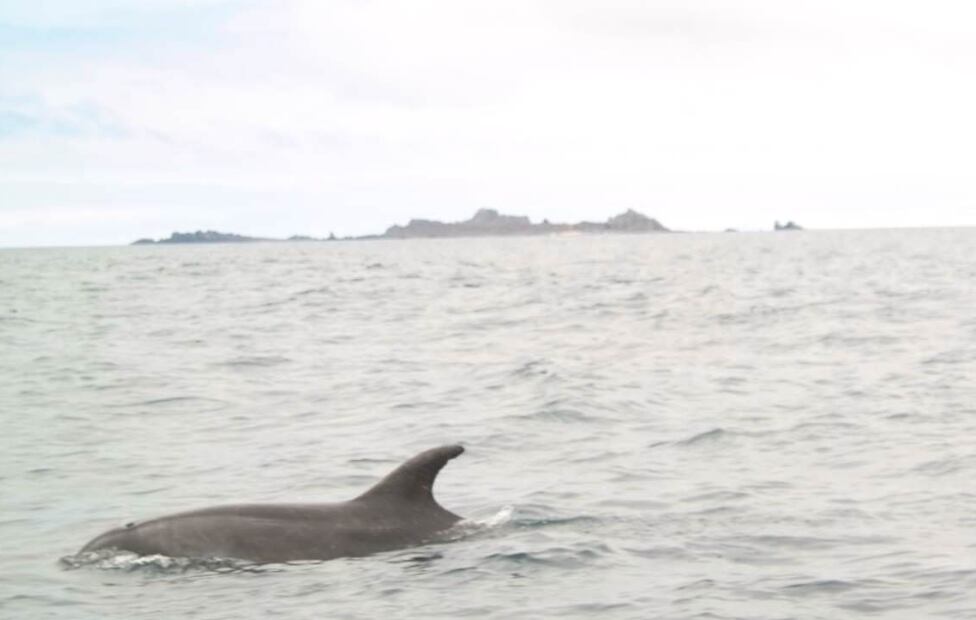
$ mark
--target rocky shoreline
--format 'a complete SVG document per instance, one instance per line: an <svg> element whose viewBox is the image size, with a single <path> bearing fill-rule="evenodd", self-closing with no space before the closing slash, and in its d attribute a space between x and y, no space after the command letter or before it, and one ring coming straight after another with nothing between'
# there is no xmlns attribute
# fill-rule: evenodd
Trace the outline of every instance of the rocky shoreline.
<svg viewBox="0 0 976 620"><path fill-rule="evenodd" d="M443 222L434 220L412 219L405 226L393 225L382 234L356 237L346 237L340 240L435 238L490 236L526 236L583 233L650 233L671 232L657 220L630 209L601 223L587 221L572 224L550 223L547 219L540 223L532 223L527 216L504 215L493 209L480 209L468 220L457 222ZM212 243L238 243L266 241L335 241L340 239L331 234L328 238L319 238L297 235L284 239L252 237L210 230L184 233L174 232L167 238L156 240L146 238L135 241L133 245Z"/></svg>
<svg viewBox="0 0 976 620"><path fill-rule="evenodd" d="M269 242L313 242L391 239L479 237L500 236L531 236L573 234L596 234L659 233L674 232L655 219L630 209L603 222L551 223L547 219L535 224L527 216L505 215L493 209L482 208L478 210L470 219L457 222L445 222L423 219L411 219L405 226L393 225L382 234L361 236L337 237L332 233L326 239L296 234L284 239L247 236L210 230L183 233L174 231L170 237L156 240L145 238L135 241L132 245ZM805 228L792 221L782 224L776 220L773 231L801 231ZM740 231L730 228L724 232L733 233Z"/></svg>

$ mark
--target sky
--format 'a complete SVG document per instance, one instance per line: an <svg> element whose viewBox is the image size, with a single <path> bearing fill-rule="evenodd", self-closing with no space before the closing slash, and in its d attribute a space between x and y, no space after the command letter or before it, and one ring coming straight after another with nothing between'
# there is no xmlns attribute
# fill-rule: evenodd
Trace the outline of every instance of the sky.
<svg viewBox="0 0 976 620"><path fill-rule="evenodd" d="M794 220L809 228L976 226L976 4L968 0L669 0L409 0L0 0L0 246L103 245L203 228L261 236L372 234L415 217L458 221L485 207L551 221L601 220L631 208L682 230L770 229L774 220Z"/></svg>

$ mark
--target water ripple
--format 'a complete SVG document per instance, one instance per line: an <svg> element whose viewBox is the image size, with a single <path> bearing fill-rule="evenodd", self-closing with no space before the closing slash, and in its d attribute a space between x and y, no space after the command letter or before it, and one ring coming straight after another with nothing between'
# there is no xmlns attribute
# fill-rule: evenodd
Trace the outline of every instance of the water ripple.
<svg viewBox="0 0 976 620"><path fill-rule="evenodd" d="M577 237L17 250L0 251L0 395L0 476L3 486L0 616L18 618L160 617L307 616L315 609L334 617L785 618L974 618L976 495L970 488L976 465L967 441L976 431L975 229ZM223 503L340 501L354 497L416 450L459 440L469 449L439 477L435 493L446 508L469 518L446 541L366 558L260 567L159 558L55 561L107 527L128 519Z"/></svg>

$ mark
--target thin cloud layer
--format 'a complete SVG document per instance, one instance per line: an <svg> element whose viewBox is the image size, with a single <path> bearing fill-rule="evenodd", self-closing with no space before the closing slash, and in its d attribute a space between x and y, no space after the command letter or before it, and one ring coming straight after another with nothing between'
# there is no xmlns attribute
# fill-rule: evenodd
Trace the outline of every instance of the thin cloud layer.
<svg viewBox="0 0 976 620"><path fill-rule="evenodd" d="M412 217L463 219L481 205L552 220L597 219L634 207L678 229L766 228L778 217L817 227L933 225L976 225L976 191L970 181L976 158L974 13L964 2L706 2L624 2L609 7L596 1L460 2L112 2L0 8L0 245L120 243L177 229L215 228L260 235L372 233Z"/></svg>

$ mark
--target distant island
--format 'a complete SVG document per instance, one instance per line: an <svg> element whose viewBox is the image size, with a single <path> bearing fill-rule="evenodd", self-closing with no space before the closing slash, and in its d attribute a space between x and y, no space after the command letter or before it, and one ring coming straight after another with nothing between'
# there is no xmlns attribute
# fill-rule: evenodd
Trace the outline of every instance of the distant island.
<svg viewBox="0 0 976 620"><path fill-rule="evenodd" d="M208 230L209 231L198 231L190 233L173 232L169 238L156 240L145 238L134 241L132 245L162 244L205 243L231 243L265 241L266 239L245 236Z"/></svg>
<svg viewBox="0 0 976 620"><path fill-rule="evenodd" d="M470 220L446 223L434 220L411 219L406 226L393 225L381 235L371 235L359 237L346 237L342 240L429 238L489 236L521 236L580 233L653 233L670 231L658 221L633 210L628 210L601 223L581 222L573 224L551 223L547 220L533 224L527 216L504 215L493 209L479 209ZM269 241L328 241L339 240L332 234L326 239L297 235L284 239L260 238L209 230L184 233L174 232L168 238L156 240L145 238L135 241L133 245L204 243L235 243Z"/></svg>
<svg viewBox="0 0 976 620"><path fill-rule="evenodd" d="M804 230L801 226L792 221L788 221L786 224L782 224L778 221L774 221L774 231L793 231Z"/></svg>
<svg viewBox="0 0 976 620"><path fill-rule="evenodd" d="M145 238L140 239L132 243L132 245L175 244L214 243L237 243L271 241L326 241L337 240L333 235L326 239L300 235L295 235L286 239L252 237L209 230L187 233L173 232L169 238L156 240Z"/></svg>
<svg viewBox="0 0 976 620"><path fill-rule="evenodd" d="M532 223L527 216L517 216L503 215L493 209L479 209L470 220L448 223L431 220L413 219L405 226L393 225L381 237L391 239L490 236L541 235L564 233L605 233L610 232L629 233L670 232L659 222L631 209L602 223L582 222L573 224L551 223L547 220L536 224Z"/></svg>

